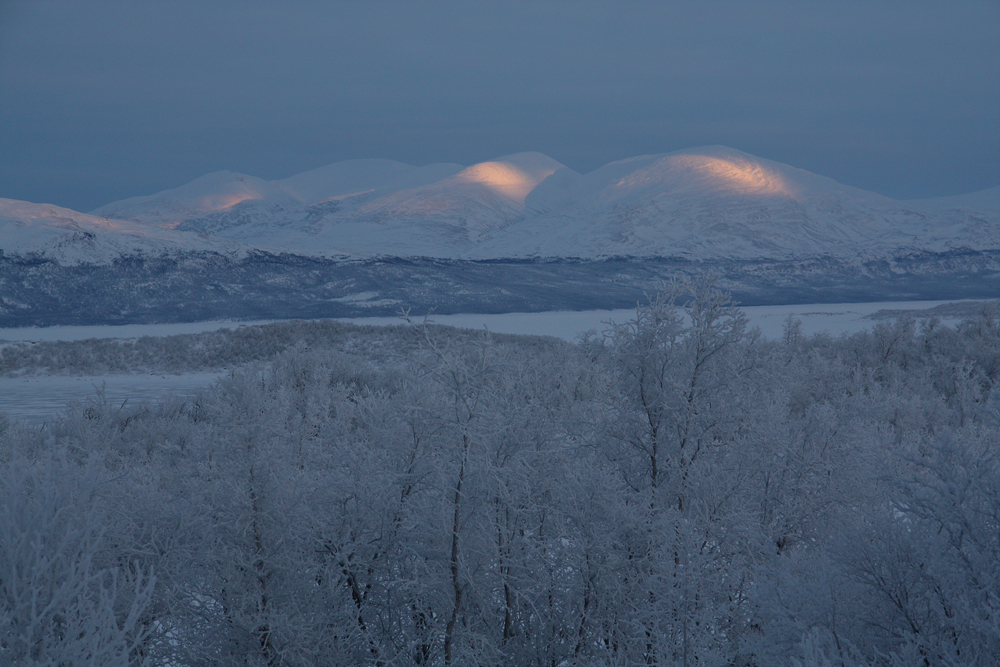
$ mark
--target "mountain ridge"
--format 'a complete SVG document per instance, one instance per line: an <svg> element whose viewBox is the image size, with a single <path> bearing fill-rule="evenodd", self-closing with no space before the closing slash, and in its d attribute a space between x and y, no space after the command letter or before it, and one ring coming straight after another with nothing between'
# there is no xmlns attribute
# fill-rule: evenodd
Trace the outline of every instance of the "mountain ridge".
<svg viewBox="0 0 1000 667"><path fill-rule="evenodd" d="M1000 187L968 195L930 200L899 201L836 182L832 179L720 145L617 160L583 175L538 152L517 153L469 166L441 163L417 167L390 160L349 160L272 181L230 171L213 172L171 190L112 202L87 214L39 204L0 199L1 250L8 253L39 253L66 261L106 262L121 254L200 251L245 253L254 250L325 257L413 256L479 260L495 258L657 256L696 259L787 259L818 256L873 257L904 252L1000 249Z"/></svg>

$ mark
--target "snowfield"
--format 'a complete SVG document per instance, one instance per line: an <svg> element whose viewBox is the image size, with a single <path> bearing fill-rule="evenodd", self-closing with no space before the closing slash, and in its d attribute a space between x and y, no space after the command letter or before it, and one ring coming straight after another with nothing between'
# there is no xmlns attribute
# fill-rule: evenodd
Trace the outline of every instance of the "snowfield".
<svg viewBox="0 0 1000 667"><path fill-rule="evenodd" d="M0 378L0 412L11 417L35 423L50 421L65 410L70 403L102 402L119 407L159 401L169 396L185 397L194 395L208 387L225 374L221 372L204 372L173 375L162 375L138 373L129 375L75 376L44 376L40 377Z"/></svg>

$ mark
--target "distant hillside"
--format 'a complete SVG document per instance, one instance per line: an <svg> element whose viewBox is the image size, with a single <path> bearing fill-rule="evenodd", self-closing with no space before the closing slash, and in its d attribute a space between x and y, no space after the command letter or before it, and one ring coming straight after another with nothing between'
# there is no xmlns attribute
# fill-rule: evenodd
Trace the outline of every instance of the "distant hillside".
<svg viewBox="0 0 1000 667"><path fill-rule="evenodd" d="M417 167L387 160L352 160L272 182L232 172L216 172L171 190L112 203L87 214L48 205L0 199L0 326L31 324L194 321L219 317L268 318L390 314L403 306L440 312L499 312L628 307L673 275L713 272L746 304L929 298L988 298L1000 295L1000 189L936 200L904 202L843 185L825 177L723 147L714 146L616 161L583 176L541 153L520 153L473 165L439 164Z"/></svg>
<svg viewBox="0 0 1000 667"><path fill-rule="evenodd" d="M38 252L62 260L106 262L113 256L139 251L261 251L328 257L406 256L458 259L648 256L700 259L789 259L827 256L870 259L902 253L1000 249L1000 187L957 197L903 202L840 184L822 176L717 145L614 162L583 176L540 153L520 153L473 165L438 164L416 167L388 160L348 160L273 182L233 172L216 172L171 190L111 203L87 214L11 200L0 200L0 224L6 228L0 249L8 253Z"/></svg>

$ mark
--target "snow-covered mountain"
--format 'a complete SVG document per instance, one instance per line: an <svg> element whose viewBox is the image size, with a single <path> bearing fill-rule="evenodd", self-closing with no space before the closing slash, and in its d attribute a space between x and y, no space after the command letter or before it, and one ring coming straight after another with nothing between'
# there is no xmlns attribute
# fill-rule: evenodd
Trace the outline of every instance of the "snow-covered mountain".
<svg viewBox="0 0 1000 667"><path fill-rule="evenodd" d="M520 153L473 165L438 164L416 167L388 160L350 160L271 182L234 172L214 172L175 189L107 204L88 215L54 207L0 199L0 222L6 230L0 243L3 252L41 252L64 261L108 261L109 257L128 252L257 250L323 257L419 256L458 259L565 257L655 256L707 260L792 259L810 257L867 258L905 253L1000 249L1000 188L953 198L903 202L841 184L806 171L722 147L714 146L616 161L583 176L541 153Z"/></svg>
<svg viewBox="0 0 1000 667"><path fill-rule="evenodd" d="M392 315L405 308L417 313L510 312L620 308L632 306L675 276L713 273L738 301L747 304L996 297L1000 292L1000 188L947 199L903 202L847 186L818 175L720 146L619 160L583 176L541 153L520 153L469 166L436 164L418 167L387 160L351 160L271 182L235 172L214 172L174 189L112 203L88 214L48 205L0 199L0 326L195 321L218 318L265 319Z"/></svg>
<svg viewBox="0 0 1000 667"><path fill-rule="evenodd" d="M566 167L539 153L521 153L463 168L453 163L415 167L388 160L352 160L331 165L271 183L233 172L212 173L177 189L109 204L92 213L102 216L132 220L164 228L212 234L257 247L308 254L347 255L457 256L473 250L485 233L503 228L525 217L525 198L548 176Z"/></svg>
<svg viewBox="0 0 1000 667"><path fill-rule="evenodd" d="M306 242L311 246L336 247L347 252L374 255L461 257L475 252L484 239L531 215L524 201L544 180L557 171L566 169L563 165L539 153L521 153L474 165L439 180L409 188L403 188L374 197L352 209L328 211L297 230L313 237Z"/></svg>
<svg viewBox="0 0 1000 667"><path fill-rule="evenodd" d="M220 238L200 237L158 228L141 222L107 218L55 206L0 198L0 252L12 255L33 255L42 256L65 265L90 264L107 264L120 257L139 254L156 255L180 249L195 249L219 252L231 252L238 249L235 244Z"/></svg>
<svg viewBox="0 0 1000 667"><path fill-rule="evenodd" d="M1000 248L1000 205L987 214L985 226L916 202L906 203L837 183L831 179L724 147L715 146L617 161L579 178L542 183L531 196L542 214L511 226L482 246L482 256L513 256L522 255L595 257L600 255L677 256L699 259L719 258L786 258L812 256L869 256L903 250L940 250L953 247Z"/></svg>
<svg viewBox="0 0 1000 667"><path fill-rule="evenodd" d="M913 200L909 203L922 209L931 210L939 210L996 211L1000 210L1000 185L988 189L961 195L929 199Z"/></svg>

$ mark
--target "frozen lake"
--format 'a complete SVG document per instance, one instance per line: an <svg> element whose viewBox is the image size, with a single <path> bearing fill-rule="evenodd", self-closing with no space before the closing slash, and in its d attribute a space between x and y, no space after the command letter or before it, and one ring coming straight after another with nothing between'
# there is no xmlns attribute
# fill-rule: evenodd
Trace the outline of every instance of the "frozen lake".
<svg viewBox="0 0 1000 667"><path fill-rule="evenodd" d="M92 377L68 377L0 378L0 413L38 423L51 419L69 403L95 397L102 386L108 402L115 404L151 401L170 394L191 395L215 381L223 373L193 373L178 375L133 374ZM832 335L857 332L874 326L878 322L871 316L882 311L922 311L946 304L961 304L963 301L921 301L917 302L885 302L854 304L817 304L745 307L751 326L759 327L765 337L779 338L789 315L801 321L804 334L827 332ZM488 330L499 333L549 335L573 341L582 332L593 329L603 331L609 322L623 322L634 317L634 309L574 312L516 313L493 315L450 315L432 316L431 321L442 325ZM0 329L0 341L34 341L79 340L94 338L130 338L194 333L264 323L228 321L161 325L87 326L9 329ZM351 318L343 320L361 324L400 324L401 318ZM941 318L948 324L960 318Z"/></svg>
<svg viewBox="0 0 1000 667"><path fill-rule="evenodd" d="M882 310L919 311L946 304L960 304L967 300L884 302L840 304L813 304L742 307L752 325L759 327L765 336L775 338L781 335L785 321L789 315L802 321L803 331L810 334L825 331L833 335L856 332L874 326L876 321L869 317ZM479 329L485 328L498 333L549 335L572 341L582 332L592 329L603 330L609 321L622 322L634 317L634 308L621 310L559 311L532 313L432 315L430 320L435 323L452 326ZM275 320L260 321L223 321L152 325L34 327L0 329L0 341L31 341L82 340L90 338L135 338L143 336L163 336L210 331L247 325L264 324ZM373 317L369 318L342 318L347 322L382 325L400 324L403 320L398 317ZM418 323L422 318L413 315L412 320Z"/></svg>
<svg viewBox="0 0 1000 667"><path fill-rule="evenodd" d="M913 302L885 302L850 304L815 304L743 307L752 327L757 326L765 337L776 339L781 337L788 316L801 320L803 332L807 334L827 332L834 336L846 333L854 333L874 326L878 321L870 317L876 313L889 310L908 311L926 310L945 304L957 304L965 301L917 301ZM493 315L454 315L432 316L430 320L438 324L477 329L486 329L498 333L537 335L547 335L574 341L580 333L590 330L604 331L610 322L623 323L635 317L635 309L570 312L516 313ZM345 320L361 324L399 324L400 318L356 318Z"/></svg>

